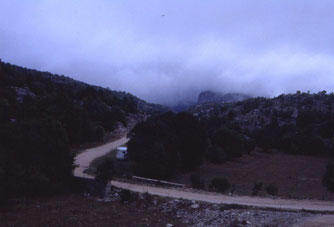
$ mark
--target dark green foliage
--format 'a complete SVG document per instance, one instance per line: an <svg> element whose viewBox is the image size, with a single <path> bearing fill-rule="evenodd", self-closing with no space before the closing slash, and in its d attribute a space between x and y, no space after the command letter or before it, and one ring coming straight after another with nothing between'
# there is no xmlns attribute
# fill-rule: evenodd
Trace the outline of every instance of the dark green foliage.
<svg viewBox="0 0 334 227"><path fill-rule="evenodd" d="M207 158L210 162L218 164L220 164L227 160L227 156L223 149L220 147L216 145L213 145L208 148L207 154Z"/></svg>
<svg viewBox="0 0 334 227"><path fill-rule="evenodd" d="M136 113L138 110L135 98L128 94L119 93L98 87L91 86L62 76L53 75L49 73L30 70L10 65L10 64L1 63L0 71L1 75L0 82L0 123L7 124L10 118L17 121L39 119L48 117L58 120L66 130L71 143L80 143L88 141L95 141L101 139L103 130L113 130L118 121L126 125L126 116L130 113Z"/></svg>
<svg viewBox="0 0 334 227"><path fill-rule="evenodd" d="M329 163L326 168L325 174L323 176L322 182L325 187L326 187L328 191L333 192L334 192L334 163Z"/></svg>
<svg viewBox="0 0 334 227"><path fill-rule="evenodd" d="M262 182L255 182L252 189L252 195L254 195L254 196L258 194L262 188L263 184Z"/></svg>
<svg viewBox="0 0 334 227"><path fill-rule="evenodd" d="M304 124L298 123L295 127L294 125L274 126L270 125L254 132L253 135L255 143L266 151L276 148L290 154L315 155L321 155L328 154L332 148L330 144L326 143L325 139L327 139L333 135L334 130L331 126L332 119L328 117L328 118L323 119L322 114L318 115L319 119L312 123L303 120ZM319 122L323 121L323 123Z"/></svg>
<svg viewBox="0 0 334 227"><path fill-rule="evenodd" d="M203 159L204 153L206 149L206 135L198 120L190 114L184 113L175 114L171 113L165 113L163 114L153 116L145 122L139 124L131 131L129 135L131 139L128 144L128 149L129 159L136 162L135 173L145 177L164 178L172 175L178 170L193 170L199 167Z"/></svg>
<svg viewBox="0 0 334 227"><path fill-rule="evenodd" d="M181 160L181 167L186 170L193 170L197 168L201 165L206 147L206 135L199 122L195 117L190 114L186 113L180 113L175 116L174 121L176 139L174 148L179 155Z"/></svg>
<svg viewBox="0 0 334 227"><path fill-rule="evenodd" d="M102 183L106 185L108 181L110 181L114 175L115 173L114 164L112 160L108 158L104 159L103 160L98 166L95 173L95 180Z"/></svg>
<svg viewBox="0 0 334 227"><path fill-rule="evenodd" d="M126 93L116 92L82 83L63 76L54 75L46 72L41 72L27 69L0 62L0 181L0 194L12 195L23 194L38 194L63 191L67 189L72 177L74 156L70 150L70 145L91 141L97 141L102 139L106 131L112 131L118 122L126 124L126 116L130 113L136 113L138 99ZM105 174L100 176L103 182L108 178L110 172L100 170Z"/></svg>
<svg viewBox="0 0 334 227"><path fill-rule="evenodd" d="M262 98L256 98L252 99L247 99L244 101L243 102L243 111L242 109L243 114L245 114L251 111L259 106L261 99Z"/></svg>
<svg viewBox="0 0 334 227"><path fill-rule="evenodd" d="M99 125L98 124L95 128L95 135L98 140L99 140L103 139L105 132L105 131L103 127Z"/></svg>
<svg viewBox="0 0 334 227"><path fill-rule="evenodd" d="M62 190L61 188L65 183L70 181L72 174L74 156L70 153L69 144L65 130L61 126L59 122L51 119L45 119L38 121L27 121L23 123L16 123L12 124L7 128L1 130L1 137L0 141L3 147L1 152L0 161L0 168L4 178L4 184L0 184L6 189L2 189L14 194L26 194L45 193Z"/></svg>
<svg viewBox="0 0 334 227"><path fill-rule="evenodd" d="M168 161L170 159L169 155L166 151L164 146L160 143L152 141L145 143L145 147L142 147L140 154L136 154L135 157L131 156L136 163L135 168L135 173L141 176L144 176L152 178L165 178L169 176L171 171L172 167Z"/></svg>
<svg viewBox="0 0 334 227"><path fill-rule="evenodd" d="M127 202L129 202L133 200L133 194L132 196L131 191L124 189L122 190L121 190L120 194L120 198L122 203Z"/></svg>
<svg viewBox="0 0 334 227"><path fill-rule="evenodd" d="M204 181L199 174L192 174L190 177L191 186L194 188L199 189L204 189L205 185Z"/></svg>
<svg viewBox="0 0 334 227"><path fill-rule="evenodd" d="M248 209L248 207L243 205L235 204L221 204L219 208L220 211L231 210L235 210L235 209L239 210Z"/></svg>
<svg viewBox="0 0 334 227"><path fill-rule="evenodd" d="M241 157L244 152L249 152L255 148L255 141L251 138L247 138L239 132L242 131L236 125L232 124L227 120L216 117L213 117L206 120L201 121L202 126L205 130L208 138L209 145L207 149L206 156L207 160L213 163L219 164L232 159L235 158Z"/></svg>
<svg viewBox="0 0 334 227"><path fill-rule="evenodd" d="M273 183L270 183L266 188L266 192L270 195L274 196L277 195L278 191L278 187Z"/></svg>
<svg viewBox="0 0 334 227"><path fill-rule="evenodd" d="M215 131L212 137L212 142L221 148L225 152L227 159L229 159L241 157L245 149L244 144L245 146L245 142L240 134L235 131L225 127L222 127Z"/></svg>
<svg viewBox="0 0 334 227"><path fill-rule="evenodd" d="M236 113L232 110L228 112L227 116L227 120L230 121L234 120Z"/></svg>
<svg viewBox="0 0 334 227"><path fill-rule="evenodd" d="M303 111L298 115L297 119L297 123L296 121L297 126L302 128L316 123L321 119L322 115L321 113L313 111Z"/></svg>
<svg viewBox="0 0 334 227"><path fill-rule="evenodd" d="M214 191L223 193L231 186L229 182L226 178L218 177L214 178L213 178L209 186L210 190L213 190Z"/></svg>
<svg viewBox="0 0 334 227"><path fill-rule="evenodd" d="M218 145L228 154L227 148L213 142L213 135L220 127L224 127L234 131L241 135L246 142L251 141L250 146L246 145L246 150L251 151L253 147L262 148L263 151L270 152L279 150L290 154L307 155L334 156L334 146L333 142L334 136L334 116L332 106L334 99L334 93L328 94L324 92L320 92L316 94L304 93L300 92L296 94L283 94L274 98L254 98L235 103L223 104L208 104L192 108L191 111L201 118L211 142L210 146ZM217 152L210 152L209 157ZM205 111L210 107L210 111Z"/></svg>

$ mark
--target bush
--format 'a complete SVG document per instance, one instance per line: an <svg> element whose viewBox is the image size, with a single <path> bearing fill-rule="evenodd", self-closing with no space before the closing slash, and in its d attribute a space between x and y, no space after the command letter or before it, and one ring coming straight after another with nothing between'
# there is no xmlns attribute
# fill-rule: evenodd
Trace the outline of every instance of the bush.
<svg viewBox="0 0 334 227"><path fill-rule="evenodd" d="M130 191L125 189L121 190L120 194L120 198L122 203L132 201L133 199L133 197Z"/></svg>
<svg viewBox="0 0 334 227"><path fill-rule="evenodd" d="M145 177L161 179L172 176L178 170L184 170L188 171L197 169L202 163L207 145L206 135L198 119L187 113L182 113L176 114L169 112L166 113L154 115L144 122L137 124L133 130L129 134L130 138L131 138L128 144L128 151L129 159L135 163L135 174Z"/></svg>
<svg viewBox="0 0 334 227"><path fill-rule="evenodd" d="M245 142L241 134L238 133L238 132L231 129L225 127L221 127L213 133L212 140L213 143L223 149L227 159L231 159L241 157L245 149Z"/></svg>
<svg viewBox="0 0 334 227"><path fill-rule="evenodd" d="M223 193L230 187L230 183L229 182L226 178L219 177L212 179L212 180L209 186L209 187L211 190Z"/></svg>
<svg viewBox="0 0 334 227"><path fill-rule="evenodd" d="M238 210L246 209L248 208L244 205L234 204L221 204L219 208L220 211L231 210L239 209Z"/></svg>
<svg viewBox="0 0 334 227"><path fill-rule="evenodd" d="M1 181L4 185L0 190L4 190L11 194L19 194L32 195L58 192L63 191L67 188L65 185L72 181L73 162L74 157L70 150L66 133L59 122L52 119L44 119L30 121L13 123L7 128L3 130L0 129L0 144L3 145L0 152L0 178L5 178Z"/></svg>
<svg viewBox="0 0 334 227"><path fill-rule="evenodd" d="M200 189L204 189L205 185L203 179L202 180L199 174L192 174L190 178L191 184L193 188Z"/></svg>
<svg viewBox="0 0 334 227"><path fill-rule="evenodd" d="M106 185L108 181L110 181L114 175L115 174L114 165L113 161L109 158L105 158L107 159L103 159L103 160L98 166L96 170L95 177L95 178L97 181L102 183Z"/></svg>
<svg viewBox="0 0 334 227"><path fill-rule="evenodd" d="M270 195L274 196L277 195L278 191L278 187L274 184L273 183L269 184L266 188L266 192Z"/></svg>
<svg viewBox="0 0 334 227"><path fill-rule="evenodd" d="M220 164L226 161L226 157L227 157L225 152L224 152L222 148L216 145L209 147L207 153L207 159L212 163Z"/></svg>
<svg viewBox="0 0 334 227"><path fill-rule="evenodd" d="M152 141L151 143L147 143L142 148L141 153L136 155L135 164L134 168L135 174L140 176L158 179L163 178L170 176L173 171L168 162L169 156L166 151L165 147L160 143Z"/></svg>
<svg viewBox="0 0 334 227"><path fill-rule="evenodd" d="M252 196L253 194L254 196L258 194L258 192L262 189L263 183L261 182L255 182L253 186L252 192Z"/></svg>
<svg viewBox="0 0 334 227"><path fill-rule="evenodd" d="M326 168L325 174L323 176L323 181L322 179L323 186L325 186L326 187L328 191L333 192L334 192L334 163L329 163Z"/></svg>

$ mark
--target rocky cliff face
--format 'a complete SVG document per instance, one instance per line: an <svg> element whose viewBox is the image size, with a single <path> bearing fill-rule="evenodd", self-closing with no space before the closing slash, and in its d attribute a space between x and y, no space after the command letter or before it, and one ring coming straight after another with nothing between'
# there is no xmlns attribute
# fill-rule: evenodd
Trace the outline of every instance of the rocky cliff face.
<svg viewBox="0 0 334 227"><path fill-rule="evenodd" d="M210 91L204 91L200 93L198 99L198 104L209 103L209 102L224 103L228 103L241 101L246 99L251 98L251 96L243 94L237 93L228 93L224 94L222 93Z"/></svg>

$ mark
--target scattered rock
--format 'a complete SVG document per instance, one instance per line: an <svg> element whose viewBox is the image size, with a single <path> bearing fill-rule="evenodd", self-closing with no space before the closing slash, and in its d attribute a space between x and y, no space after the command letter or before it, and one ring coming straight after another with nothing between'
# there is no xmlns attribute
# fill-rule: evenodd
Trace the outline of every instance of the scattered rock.
<svg viewBox="0 0 334 227"><path fill-rule="evenodd" d="M191 208L196 209L200 208L199 207L199 205L198 204L195 204L191 205Z"/></svg>
<svg viewBox="0 0 334 227"><path fill-rule="evenodd" d="M254 209L241 209L237 207L233 209L221 209L221 205L215 204L201 203L199 204L194 201L180 200L178 199L160 198L152 196L152 200L145 200L145 209L153 210L159 210L168 215L172 214L180 221L186 225L199 227L204 226L208 227L212 226L243 226L241 227L250 226L292 226L306 218L314 216L314 214L299 212L277 211ZM111 200L111 202L119 200L119 194L120 190L114 189L106 196L105 201ZM137 198L140 203L144 203L143 202L139 193ZM168 223L165 227L173 227L173 224ZM133 206L137 206L136 202L132 202Z"/></svg>

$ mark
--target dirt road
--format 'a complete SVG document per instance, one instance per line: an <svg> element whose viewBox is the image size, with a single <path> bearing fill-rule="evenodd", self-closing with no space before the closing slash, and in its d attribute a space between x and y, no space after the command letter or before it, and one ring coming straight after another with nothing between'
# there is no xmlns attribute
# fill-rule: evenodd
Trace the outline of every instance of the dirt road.
<svg viewBox="0 0 334 227"><path fill-rule="evenodd" d="M121 188L137 192L147 192L154 195L164 196L165 197L180 198L190 200L200 201L212 203L218 203L235 204L267 208L271 208L297 210L326 211L334 212L334 201L301 200L277 199L243 196L230 196L206 192L197 192L183 191L180 189L176 189L156 187L121 182L115 181L111 181L111 185ZM76 157L75 164L79 166L74 171L74 175L80 177L93 178L83 172L89 166L90 162L96 158L105 154L121 145L125 144L129 140L125 137L122 138L113 142L97 147L85 150Z"/></svg>
<svg viewBox="0 0 334 227"><path fill-rule="evenodd" d="M186 191L181 189L165 188L134 184L116 181L111 181L111 185L119 188L126 189L136 192L142 192L140 193L148 192L149 194L173 198L180 198L188 200L200 201L214 203L236 204L264 208L272 208L288 210L302 210L330 212L334 212L334 201L299 200L277 199L255 197L243 196L230 196L206 192L198 192ZM85 150L76 157L75 164L79 166L74 171L74 175L76 176L88 178L94 178L84 173L83 171L89 166L90 162L96 158L105 154L121 145L125 144L129 140L125 137L122 138L107 144L98 147ZM320 215L313 218L307 219L301 222L298 226L334 226L334 215Z"/></svg>
<svg viewBox="0 0 334 227"><path fill-rule="evenodd" d="M75 163L78 167L75 168L74 172L74 176L89 178L93 178L93 177L84 173L84 170L89 167L90 162L94 160L96 158L104 155L110 151L126 143L129 139L125 137L123 137L119 139L110 143L100 146L94 148L88 149L80 153L75 159Z"/></svg>
<svg viewBox="0 0 334 227"><path fill-rule="evenodd" d="M329 211L334 212L334 202L328 201L302 200L275 199L267 198L254 197L244 196L231 196L212 193L207 192L203 193L195 192L183 191L179 189L164 188L141 185L115 181L111 181L111 184L116 187L126 189L133 191L142 193L147 192L150 194L174 198L180 198L190 200L200 201L204 202L215 203L236 204L250 206L266 208L274 208L288 210L298 210L325 211Z"/></svg>

